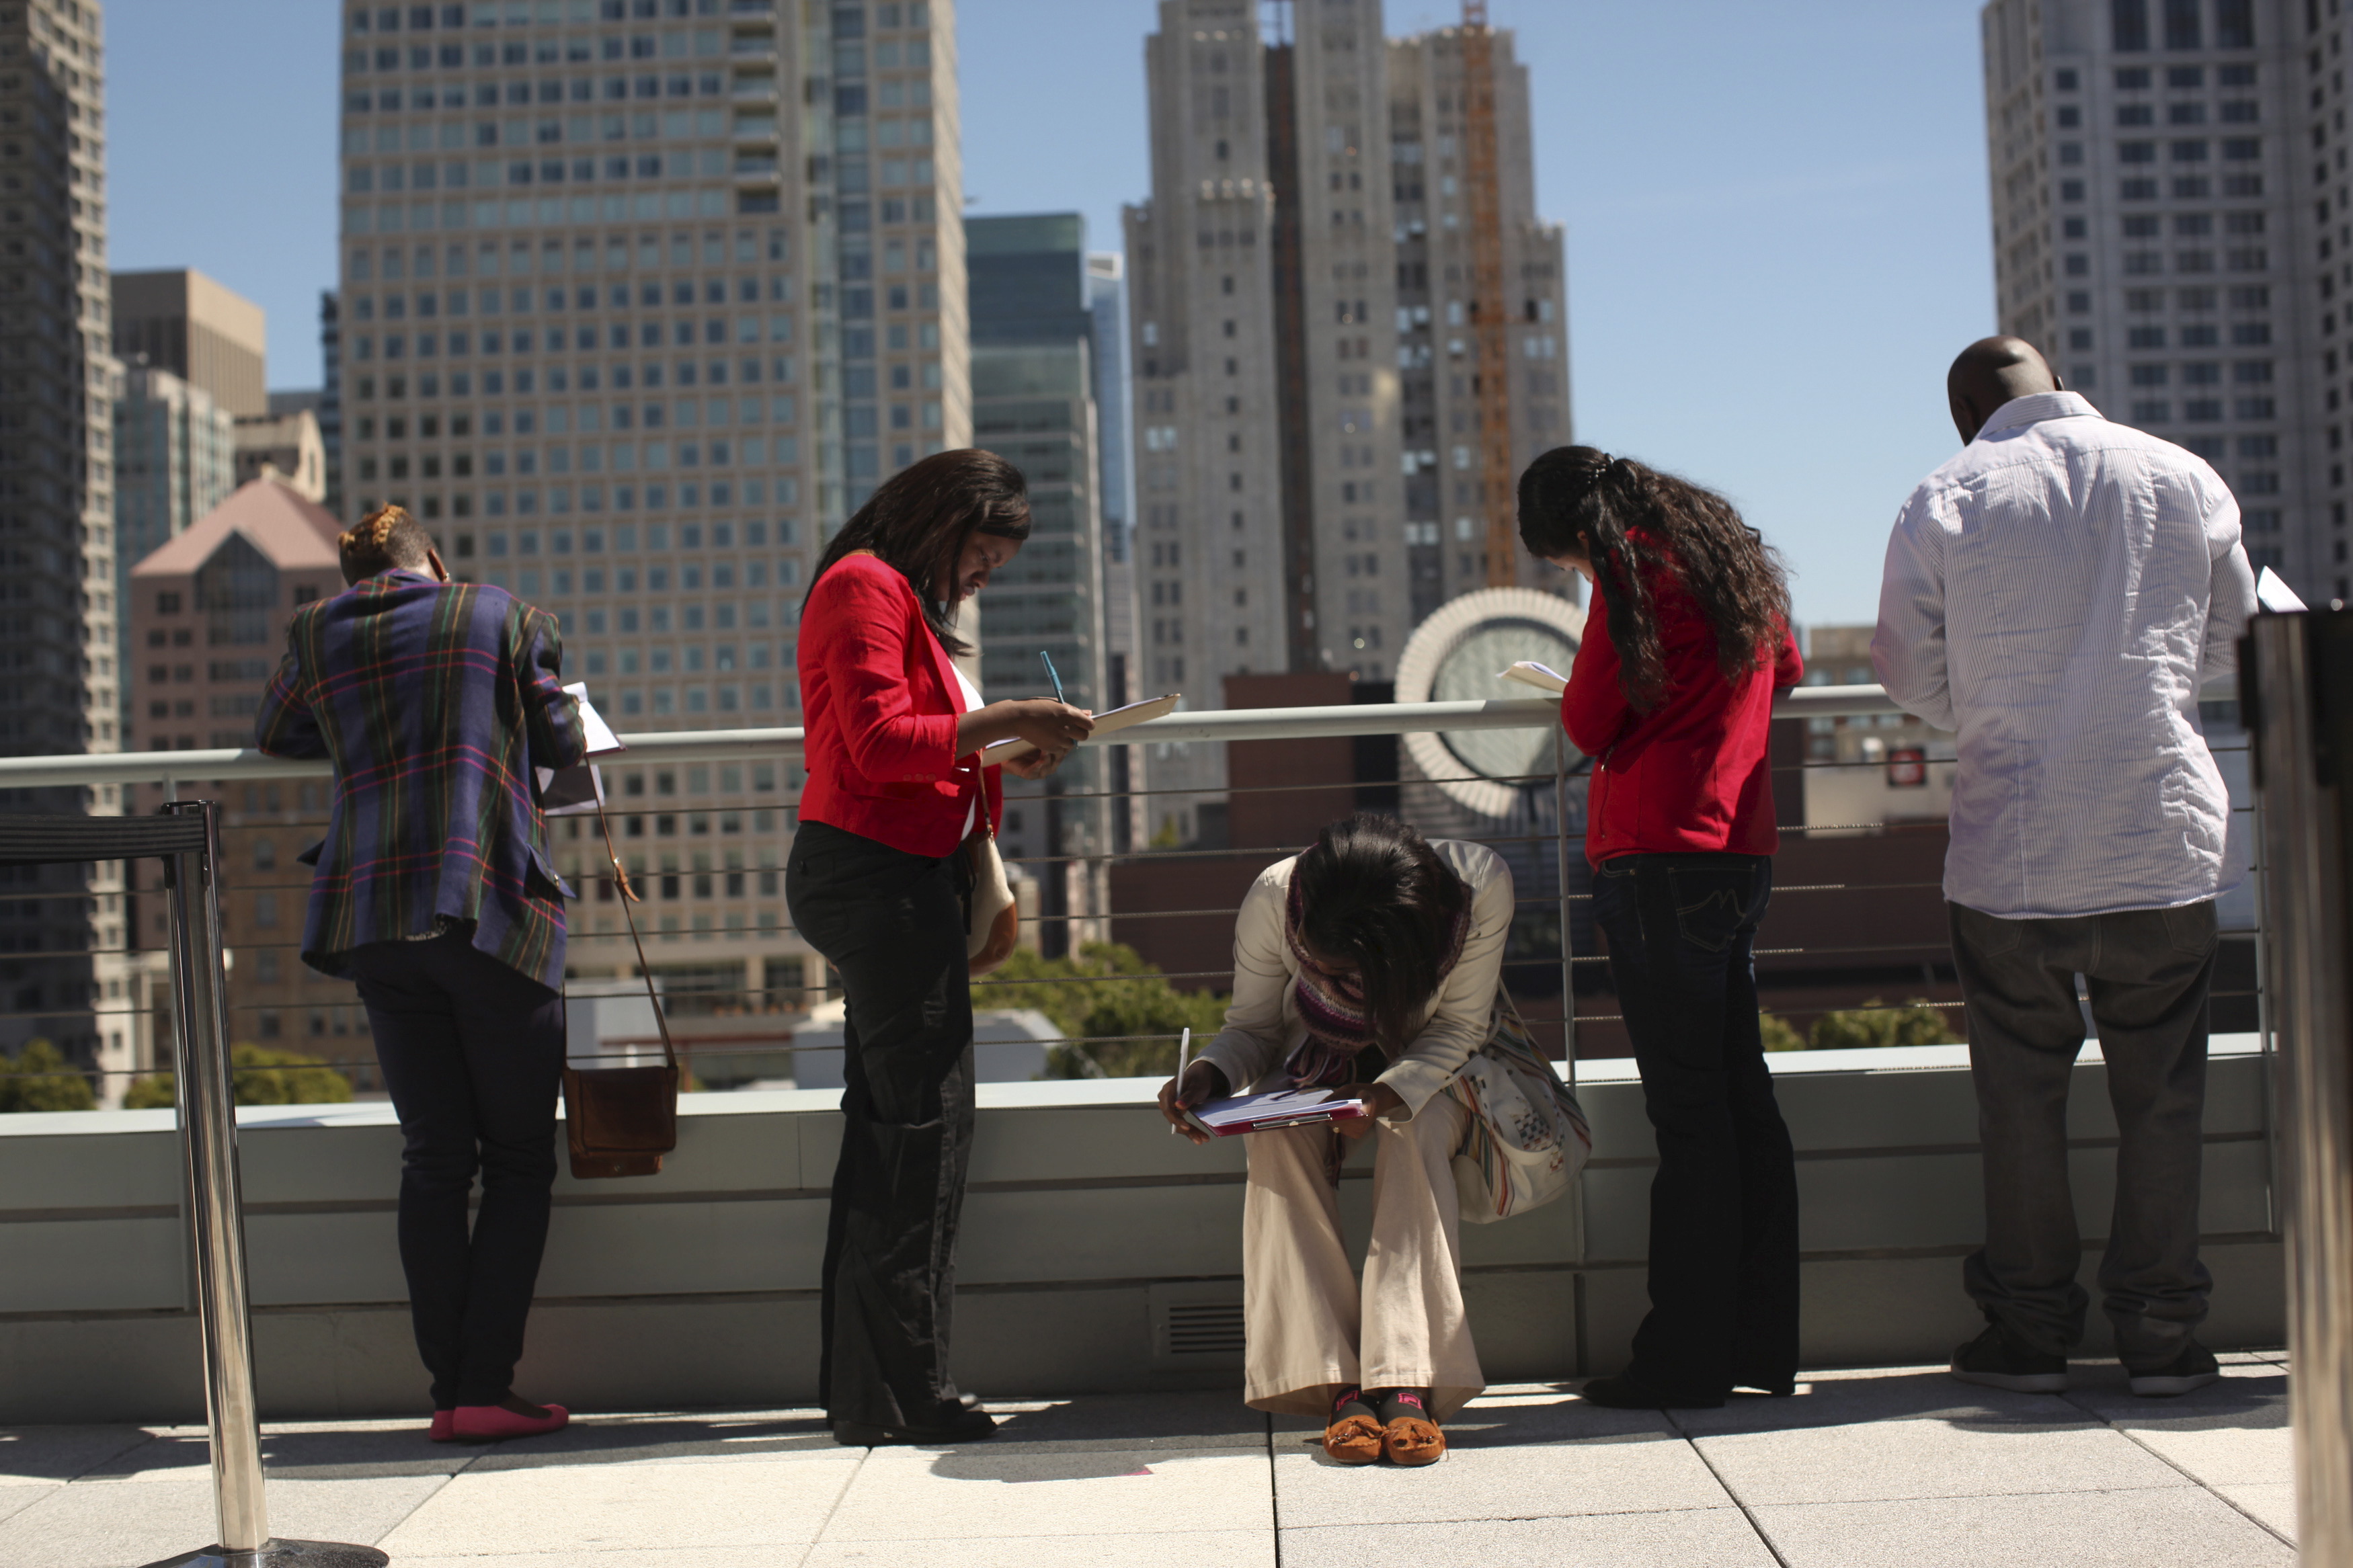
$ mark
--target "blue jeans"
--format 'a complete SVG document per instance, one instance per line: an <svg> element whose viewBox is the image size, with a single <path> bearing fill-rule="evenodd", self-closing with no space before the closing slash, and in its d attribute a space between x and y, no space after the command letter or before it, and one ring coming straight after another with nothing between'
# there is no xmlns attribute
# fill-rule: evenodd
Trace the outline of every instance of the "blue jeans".
<svg viewBox="0 0 2353 1568"><path fill-rule="evenodd" d="M1793 1151L1764 1060L1752 952L1756 931L1770 900L1772 861L1766 857L1693 853L1630 855L1605 861L1593 876L1594 920L1607 937L1610 966L1644 1089L1645 1108L1655 1131L1660 1163L1651 1188L1648 1285L1652 1308L1635 1334L1630 1375L1654 1393L1715 1399L1736 1386L1781 1391L1793 1384L1798 1360L1798 1203Z"/></svg>

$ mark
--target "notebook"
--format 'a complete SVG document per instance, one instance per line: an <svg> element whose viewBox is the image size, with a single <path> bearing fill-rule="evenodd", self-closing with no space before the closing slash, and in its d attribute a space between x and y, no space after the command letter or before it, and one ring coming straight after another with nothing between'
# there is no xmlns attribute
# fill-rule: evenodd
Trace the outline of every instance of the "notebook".
<svg viewBox="0 0 2353 1568"><path fill-rule="evenodd" d="M1546 666L1537 661L1519 661L1499 673L1498 679L1518 681L1555 695L1562 693L1567 685L1567 679Z"/></svg>
<svg viewBox="0 0 2353 1568"><path fill-rule="evenodd" d="M1181 700L1181 694L1173 693L1128 705L1094 716L1092 735L1096 737L1163 717L1174 711ZM981 752L982 765L992 765L1030 755L1037 749L1028 742L1016 740L998 742Z"/></svg>

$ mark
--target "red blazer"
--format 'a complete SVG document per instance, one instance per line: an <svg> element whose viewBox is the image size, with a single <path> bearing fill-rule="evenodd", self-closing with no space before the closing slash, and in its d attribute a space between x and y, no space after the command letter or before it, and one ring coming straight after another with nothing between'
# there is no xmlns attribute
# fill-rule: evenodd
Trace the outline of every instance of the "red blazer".
<svg viewBox="0 0 2353 1568"><path fill-rule="evenodd" d="M802 820L823 822L912 854L944 858L959 846L976 797L986 802L985 820L993 834L1001 812L1000 768L979 766L977 753L958 758L954 744L963 698L951 661L924 620L918 599L903 574L873 556L852 553L825 571L807 599L798 634L797 660L804 710L807 781L799 804Z"/></svg>
<svg viewBox="0 0 2353 1568"><path fill-rule="evenodd" d="M1589 788L1587 851L1592 864L1627 854L1716 852L1770 856L1778 845L1767 744L1775 689L1797 685L1804 670L1794 639L1786 629L1774 660L1736 683L1726 682L1718 665L1714 633L1696 602L1672 574L1661 571L1650 582L1669 689L1663 700L1647 714L1633 710L1620 688L1620 658L1609 635L1606 605L1597 585L1562 705L1563 722L1573 743L1596 759Z"/></svg>

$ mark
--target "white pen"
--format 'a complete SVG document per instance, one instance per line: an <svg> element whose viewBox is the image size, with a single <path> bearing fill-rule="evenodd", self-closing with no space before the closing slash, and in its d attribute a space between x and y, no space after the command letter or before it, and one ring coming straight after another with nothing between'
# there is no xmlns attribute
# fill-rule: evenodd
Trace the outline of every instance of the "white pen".
<svg viewBox="0 0 2353 1568"><path fill-rule="evenodd" d="M1181 1032L1179 1057L1176 1073L1180 1110L1184 1079L1189 1052L1190 1028L1187 1026ZM1170 1135L1179 1135L1182 1130L1172 1121L1169 1126Z"/></svg>

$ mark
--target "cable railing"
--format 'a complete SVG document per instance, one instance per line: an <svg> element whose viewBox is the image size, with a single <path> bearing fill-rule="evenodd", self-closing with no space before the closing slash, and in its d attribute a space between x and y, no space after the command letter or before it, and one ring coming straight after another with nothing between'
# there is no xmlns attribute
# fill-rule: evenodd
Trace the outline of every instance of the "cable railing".
<svg viewBox="0 0 2353 1568"><path fill-rule="evenodd" d="M623 862L645 897L646 942L668 1015L712 1038L681 1040L686 1057L715 1084L742 1080L735 1067L840 1047L793 1042L814 1008L839 992L807 953L782 905L782 847L797 820L799 728L629 733L605 768L641 789L651 776L664 794L614 796L607 808ZM1202 786L1143 780L1136 790L1089 789L1053 797L1081 817L1134 800L1176 797L1279 807L1283 796L1382 794L1431 835L1472 838L1505 855L1521 884L1504 981L1572 1078L1577 1058L1623 1052L1605 954L1592 931L1582 849L1584 760L1556 738L1551 770L1491 775L1470 772ZM1961 1004L1940 917L1934 931L1846 930L1808 910L1858 897L1940 908L1936 865L1882 866L1895 841L1942 831L1942 821L1805 821L1806 781L1890 766L1888 756L1790 757L1771 764L1783 791L1781 833L1796 843L1866 837L1880 844L1836 873L1802 876L1780 886L1757 947L1765 1017L1802 1020L1833 1012L1859 1018L1925 1009L1956 1022ZM1144 967L975 979L975 1005L1026 1011L1042 988L1150 981L1192 992L1229 990L1232 903L1126 898L1101 882L1168 868L1260 866L1306 847L1305 842L1195 843L1124 847L1068 843L1006 858L1039 895L1055 879L1093 879L1086 894L1026 901L1020 917L1031 946L1072 954L1105 937L1145 952ZM224 816L233 842L273 835L273 862L226 877L237 967L272 965L273 982L233 974L228 1009L238 1038L310 1054L370 1089L376 1074L357 996L302 969L297 935L311 880L290 851L327 824L319 808L283 810L276 801ZM1480 701L1184 711L1086 743L1150 747L1514 730L1560 734L1556 700L1507 698ZM226 750L0 759L0 790L65 784L160 785L174 795L331 775L329 764ZM600 929L617 893L592 822L576 831L554 825L551 848L573 865L572 973L579 980L635 975L625 931ZM1038 1032L1033 1020L1023 1042L1053 1049L1063 1070L1094 1071L1106 1047L1134 1063L1139 1047L1175 1047L1176 1033ZM1779 694L1777 720L1867 719L1901 712L1879 688L1815 686ZM111 1028L167 1013L137 994L101 1003L0 1010L0 1027L80 1018ZM1476 821L1445 798L1447 784L1506 784L1520 804L1512 820ZM675 766L754 763L757 788L728 766L728 790L676 795ZM0 961L154 952L138 931L119 943L0 952ZM0 904L78 898L138 901L153 891L127 885L121 892L6 891ZM2217 984L2216 1004L2266 1005L2253 976ZM75 1068L104 1084L154 1070L114 1062ZM244 894L275 895L275 925L256 925ZM708 972L733 967L733 984Z"/></svg>

